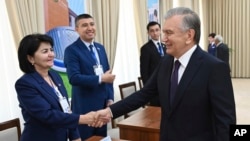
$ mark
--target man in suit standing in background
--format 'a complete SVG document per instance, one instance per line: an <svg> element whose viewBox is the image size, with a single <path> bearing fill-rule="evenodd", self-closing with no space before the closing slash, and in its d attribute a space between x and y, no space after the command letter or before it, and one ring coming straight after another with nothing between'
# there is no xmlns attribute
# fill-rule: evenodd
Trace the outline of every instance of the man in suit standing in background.
<svg viewBox="0 0 250 141"><path fill-rule="evenodd" d="M76 41L66 48L64 56L64 62L67 69L67 73L69 81L72 86L72 109L73 113L82 114L97 110L102 109L112 104L114 99L113 86L113 82L115 78L115 75L111 74L111 72L108 61L104 46L94 41L96 30L94 20L92 16L87 14L82 14L77 16L75 20L75 29L80 36ZM79 125L78 127L82 141L94 135L105 136L107 135L107 129L106 125L101 128L94 128L87 125Z"/></svg>
<svg viewBox="0 0 250 141"><path fill-rule="evenodd" d="M159 93L161 108L160 141L229 141L229 128L230 124L236 124L236 119L235 104L229 66L223 62L203 51L199 45L201 30L199 16L189 8L181 7L176 8L170 9L165 17L165 22L163 28L163 41L166 45L167 49L167 54L162 60L147 83L141 90L134 93L128 97L118 102L103 110L98 111L96 117L111 117L116 118L126 113L145 105L151 98L155 97L155 93Z"/></svg>
<svg viewBox="0 0 250 141"><path fill-rule="evenodd" d="M212 55L212 56L216 56L216 46L214 42L214 37L217 35L214 33L210 33L208 37L209 42L208 49L208 53Z"/></svg>
<svg viewBox="0 0 250 141"><path fill-rule="evenodd" d="M214 39L215 39L216 51L216 57L220 59L229 65L229 49L226 43L225 45L223 42L223 37L220 35L216 35Z"/></svg>
<svg viewBox="0 0 250 141"><path fill-rule="evenodd" d="M150 38L150 40L145 44L141 47L140 62L140 72L143 83L145 85L148 80L153 73L155 69L160 61L160 60L166 53L166 48L164 44L160 42L161 27L159 23L154 21L150 22L149 22L147 26L148 35ZM149 104L152 106L160 106L159 99L159 95L151 100Z"/></svg>

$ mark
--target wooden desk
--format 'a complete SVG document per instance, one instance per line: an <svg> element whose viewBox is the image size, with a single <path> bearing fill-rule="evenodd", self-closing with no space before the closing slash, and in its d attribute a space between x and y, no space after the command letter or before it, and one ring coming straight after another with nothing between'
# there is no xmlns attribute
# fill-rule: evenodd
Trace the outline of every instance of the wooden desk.
<svg viewBox="0 0 250 141"><path fill-rule="evenodd" d="M120 138L133 141L159 141L160 131L161 110L161 108L159 107L155 107L149 106L144 109L145 110L140 111L118 123L117 125L120 129Z"/></svg>
<svg viewBox="0 0 250 141"><path fill-rule="evenodd" d="M91 137L84 141L99 141L105 137L99 136L93 136ZM112 138L112 141L128 141L126 140L116 139Z"/></svg>

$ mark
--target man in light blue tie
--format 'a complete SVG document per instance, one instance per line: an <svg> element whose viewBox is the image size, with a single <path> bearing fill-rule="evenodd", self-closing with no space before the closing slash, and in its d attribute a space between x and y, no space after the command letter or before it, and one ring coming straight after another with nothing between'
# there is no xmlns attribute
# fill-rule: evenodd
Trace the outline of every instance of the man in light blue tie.
<svg viewBox="0 0 250 141"><path fill-rule="evenodd" d="M154 21L150 22L149 22L147 26L148 35L150 38L150 40L141 47L140 64L140 71L142 80L144 85L145 85L154 71L158 64L160 60L166 53L166 48L164 44L160 42L160 38L161 28L160 24ZM152 106L160 106L159 101L159 97L152 99L149 104Z"/></svg>
<svg viewBox="0 0 250 141"><path fill-rule="evenodd" d="M88 14L82 14L77 16L75 20L75 28L78 33L80 37L76 41L70 45L65 49L64 60L65 65L67 69L67 73L69 81L72 86L72 109L73 113L83 114L88 112L97 110L102 109L112 104L114 99L113 84L115 77L111 72L108 61L105 49L103 45L94 41L96 33L95 23L93 17ZM87 125L79 125L78 127L82 141L94 135L103 136L107 136L107 126L103 126L102 128L94 128Z"/></svg>

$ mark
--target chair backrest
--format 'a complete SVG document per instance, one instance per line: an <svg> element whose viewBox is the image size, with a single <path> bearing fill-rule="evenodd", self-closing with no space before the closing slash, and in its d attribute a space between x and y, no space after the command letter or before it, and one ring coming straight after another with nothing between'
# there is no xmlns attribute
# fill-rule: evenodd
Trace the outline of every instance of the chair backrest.
<svg viewBox="0 0 250 141"><path fill-rule="evenodd" d="M0 141L20 141L21 131L20 125L20 121L19 118L15 118L15 119L10 120L0 123Z"/></svg>
<svg viewBox="0 0 250 141"><path fill-rule="evenodd" d="M126 98L127 97L136 91L136 84L133 80L133 82L123 83L125 84L120 84L119 87L121 98L122 99ZM130 117L129 116L134 113L133 110L132 112L126 114L125 113L124 118Z"/></svg>
<svg viewBox="0 0 250 141"><path fill-rule="evenodd" d="M143 84L142 78L140 77L138 77L139 88L141 89L144 85Z"/></svg>
<svg viewBox="0 0 250 141"><path fill-rule="evenodd" d="M130 95L134 92L136 91L136 83L134 82L127 82L129 83L120 84L119 87L120 92L121 96L121 99L123 99Z"/></svg>
<svg viewBox="0 0 250 141"><path fill-rule="evenodd" d="M134 82L130 82L128 83L120 84L119 87L121 99L123 99L130 95L131 94L136 91L136 83ZM112 128L115 128L116 126L116 119L112 119L111 126L112 124ZM128 113L124 115L124 119L125 118L129 117L129 113Z"/></svg>

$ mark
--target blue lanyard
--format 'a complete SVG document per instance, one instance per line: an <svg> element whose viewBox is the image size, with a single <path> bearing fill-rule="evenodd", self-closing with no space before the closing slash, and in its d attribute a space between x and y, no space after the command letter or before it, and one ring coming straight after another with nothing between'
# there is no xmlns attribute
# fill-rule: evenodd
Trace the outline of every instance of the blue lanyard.
<svg viewBox="0 0 250 141"><path fill-rule="evenodd" d="M52 88L57 96L58 96L59 99L62 99L63 97L58 88L55 87L57 86L54 86L52 81L50 77L49 79L52 86Z"/></svg>

